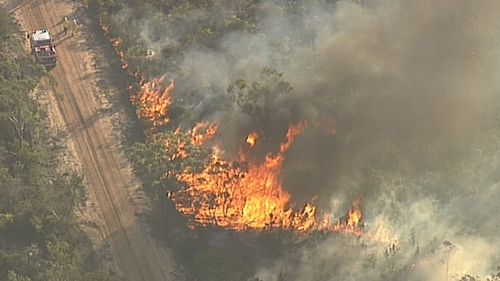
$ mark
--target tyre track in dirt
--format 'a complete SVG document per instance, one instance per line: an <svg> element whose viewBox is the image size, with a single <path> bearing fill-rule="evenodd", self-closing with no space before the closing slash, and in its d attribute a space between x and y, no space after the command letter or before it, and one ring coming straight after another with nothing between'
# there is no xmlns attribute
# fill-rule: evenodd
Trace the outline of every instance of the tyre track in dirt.
<svg viewBox="0 0 500 281"><path fill-rule="evenodd" d="M109 123L102 117L95 118L99 113L99 106L96 101L95 94L98 90L95 84L86 77L85 68L82 64L84 55L77 43L75 38L64 39L57 47L59 63L51 72L58 82L53 91L62 97L57 99L59 108L67 125L74 143L83 168L84 175L90 191L94 193L106 225L106 231L116 259L126 280L135 281L154 281L171 280L167 275L165 267L170 261L162 261L156 253L157 249L140 221L136 218L132 204L126 190L126 186L130 183L129 175L123 172L119 161L117 140L113 138L111 133L113 129ZM48 27L55 34L62 28L59 24L63 16L67 15L70 4L61 0L32 0L29 4L22 6L18 14L20 20L28 30L44 27Z"/></svg>

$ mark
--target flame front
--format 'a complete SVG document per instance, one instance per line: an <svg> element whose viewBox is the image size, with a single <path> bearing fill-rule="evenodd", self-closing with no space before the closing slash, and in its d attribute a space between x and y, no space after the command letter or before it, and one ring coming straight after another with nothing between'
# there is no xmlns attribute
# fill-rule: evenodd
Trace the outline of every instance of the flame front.
<svg viewBox="0 0 500 281"><path fill-rule="evenodd" d="M192 173L187 170L177 175L166 172L165 176L173 176L187 187L169 194L169 198L173 201L177 210L190 218L190 227L212 225L235 230L287 229L302 232L317 230L322 231L351 233L358 237L362 234L360 226L362 215L359 206L359 200L355 200L346 218L333 224L328 216L318 219L316 205L309 203L299 210L293 210L290 195L283 187L280 174L286 153L295 139L305 129L305 122L289 128L285 142L281 144L277 155L268 154L263 163L249 163L245 149L241 149L239 161L233 162L219 159L219 149L214 147L210 162L201 173ZM142 73L130 70L122 47L123 43L120 37L111 37L110 29L101 18L99 22L105 35L110 41L125 70L132 76L137 78L140 89L129 86L132 103L137 105L137 114L139 118L150 121L154 128L166 125L169 121L168 110L172 102L171 93L174 88L173 80L163 89L163 78L157 79L147 82ZM213 137L217 130L217 124L199 123L187 132L190 136L192 145L200 146ZM189 153L185 150L187 143L170 143L164 140L163 145L177 147L176 153L169 157L171 161L188 158ZM254 148L262 135L252 131L245 140L248 148ZM328 124L328 133L335 134L334 124Z"/></svg>
<svg viewBox="0 0 500 281"><path fill-rule="evenodd" d="M190 218L190 227L214 225L235 230L242 230L251 229L258 230L279 228L303 232L315 230L332 231L348 231L356 234L360 233L359 226L361 215L358 202L355 208L349 212L347 221L335 224L330 223L327 216L320 220L317 216L317 208L311 202L298 211L291 209L290 194L283 188L280 176L281 168L285 159L284 154L288 151L294 140L305 129L305 122L295 126L291 126L288 131L286 141L280 145L279 152L274 155L268 154L262 164L246 163L246 157L240 155L240 161L232 162L219 159L216 155L212 156L210 164L200 173L191 173L187 171L176 176L179 181L185 184L186 188L170 194L177 210Z"/></svg>

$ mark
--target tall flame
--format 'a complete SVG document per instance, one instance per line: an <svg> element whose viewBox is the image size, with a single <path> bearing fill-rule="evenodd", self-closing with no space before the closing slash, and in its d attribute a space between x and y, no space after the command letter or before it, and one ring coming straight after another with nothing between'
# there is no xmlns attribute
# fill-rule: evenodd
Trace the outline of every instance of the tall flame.
<svg viewBox="0 0 500 281"><path fill-rule="evenodd" d="M285 159L284 154L288 151L294 140L306 127L304 122L289 128L285 142L280 145L279 151L276 155L268 154L262 164L246 163L241 155L239 162L231 162L219 159L216 155L212 156L210 164L200 173L191 173L187 171L176 176L179 181L185 184L186 188L169 194L177 210L190 218L190 227L214 225L235 230L253 229L258 230L278 228L304 232L315 230L332 231L346 231L360 234L359 225L362 216L357 202L349 213L347 221L335 224L330 223L326 217L322 219L317 219L317 208L311 202L298 211L291 208L290 194L284 190L280 176L281 168Z"/></svg>
<svg viewBox="0 0 500 281"><path fill-rule="evenodd" d="M137 115L142 119L148 120L155 126L159 126L167 124L170 121L167 115L168 109L172 102L171 93L175 86L173 81L170 81L167 87L162 89L163 78L157 79L147 82L142 85L137 97L134 97L133 102L138 104Z"/></svg>
<svg viewBox="0 0 500 281"><path fill-rule="evenodd" d="M362 214L359 207L360 203L360 201L358 197L352 204L352 209L349 211L347 221L347 226L353 227L358 225L361 221L362 217Z"/></svg>

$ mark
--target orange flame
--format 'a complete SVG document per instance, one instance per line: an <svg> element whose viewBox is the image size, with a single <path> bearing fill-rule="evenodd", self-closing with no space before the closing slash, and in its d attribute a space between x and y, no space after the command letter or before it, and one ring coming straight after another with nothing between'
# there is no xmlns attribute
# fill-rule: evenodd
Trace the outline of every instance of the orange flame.
<svg viewBox="0 0 500 281"><path fill-rule="evenodd" d="M155 126L159 126L167 124L170 121L167 115L168 109L172 102L171 93L175 86L173 80L163 90L161 86L163 82L163 78L153 80L142 85L137 97L134 97L132 101L138 103L137 114L140 118L150 121Z"/></svg>
<svg viewBox="0 0 500 281"><path fill-rule="evenodd" d="M255 131L251 133L247 136L246 141L246 142L250 147L254 147L256 144L258 137L258 133Z"/></svg>
<svg viewBox="0 0 500 281"><path fill-rule="evenodd" d="M358 198L353 201L352 206L347 215L347 218L345 222L338 222L338 223L334 225L332 229L335 231L340 231L348 233L351 233L358 237L362 235L362 231L360 227L360 224L362 220L362 213L360 209L360 199Z"/></svg>
<svg viewBox="0 0 500 281"><path fill-rule="evenodd" d="M362 214L359 207L360 203L360 202L359 198L355 200L352 205L352 209L349 211L347 221L347 225L351 227L357 226L361 221L362 217Z"/></svg>
<svg viewBox="0 0 500 281"><path fill-rule="evenodd" d="M214 147L211 162L201 173L193 174L187 171L176 176L178 180L186 184L187 188L173 193L169 192L168 197L174 201L176 209L191 218L190 226L203 225L215 225L236 230L251 229L285 228L302 232L315 230L328 231L337 231L351 233L357 236L361 235L360 223L362 218L358 200L353 203L353 207L349 212L346 220L332 224L326 215L320 221L316 217L317 209L311 202L298 211L290 209L290 194L283 189L280 177L280 172L284 159L284 155L291 145L296 136L302 132L305 127L305 122L296 126L291 126L288 131L286 140L280 147L279 153L275 155L267 155L263 164L251 164L244 168L248 157L241 150L239 162L232 163L228 161L220 160L218 156L219 149ZM138 106L137 115L141 118L149 121L155 126L161 126L169 122L167 115L168 109L172 102L171 97L171 92L174 88L174 81L162 90L161 86L163 79L155 79L147 83L142 73L137 71L131 72L128 63L125 59L125 53L121 47L122 41L119 37L111 39L109 26L100 18L99 23L105 35L110 41L121 62L121 67L132 76L137 78L141 86L139 91L135 90L133 86L128 87L132 102ZM217 124L199 123L187 133L191 135L191 143L196 146L200 146L213 137L217 129ZM171 156L171 160L187 158L186 144L179 140L176 144L176 152ZM251 147L256 146L259 135L255 132L248 135L246 142ZM335 127L331 126L329 132L335 133ZM166 147L175 145L164 141ZM174 133L180 133L179 129Z"/></svg>
<svg viewBox="0 0 500 281"><path fill-rule="evenodd" d="M121 47L123 43L122 39L120 37L112 38L111 39L110 32L110 27L106 25L102 19L100 17L99 22L100 26L105 35L109 40L114 48L115 51L120 60L121 64L121 68L127 71L129 67L129 63L125 60L125 53ZM128 72L128 74L135 77L139 79L139 80L142 85L143 80L141 75L138 74L140 73L134 72L135 73ZM129 87L130 91L131 87Z"/></svg>
<svg viewBox="0 0 500 281"><path fill-rule="evenodd" d="M170 157L170 160L173 161L177 159L184 159L188 157L189 156L187 151L186 150L186 144L181 138L175 139L174 138L175 142L173 144L171 139L166 138L161 140L163 144L167 149L170 148L175 148L175 150ZM177 131L173 133L177 134Z"/></svg>
<svg viewBox="0 0 500 281"><path fill-rule="evenodd" d="M161 140L166 149L173 148L175 147L175 150L170 157L170 160L173 161L177 159L186 159L189 155L187 148L187 144L190 138L190 143L195 146L201 146L207 141L213 138L216 132L218 127L216 123L211 123L199 122L190 130L186 132L182 132L179 128L175 129L173 133L177 135L183 134L188 136L188 141L186 141L186 138L176 138L174 143L172 143L172 140L167 138ZM167 171L167 176L170 175Z"/></svg>
<svg viewBox="0 0 500 281"><path fill-rule="evenodd" d="M200 146L206 142L207 140L212 139L216 132L219 126L215 123L207 124L209 123L199 122L192 128L190 132L191 134L191 140L192 144L196 146Z"/></svg>
<svg viewBox="0 0 500 281"><path fill-rule="evenodd" d="M349 214L346 222L331 224L326 216L321 220L316 217L317 209L311 202L298 211L291 209L290 194L284 190L280 176L281 168L285 159L284 155L290 147L295 139L306 127L305 122L289 128L285 142L280 145L279 151L276 155L268 154L262 164L246 163L240 157L240 161L234 163L219 159L216 155L212 156L210 164L200 173L191 173L187 171L175 176L178 180L186 185L187 187L176 192L169 193L169 197L174 203L177 210L190 218L190 227L214 225L225 228L236 230L244 230L249 229L260 230L277 228L305 232L314 230L331 231L343 231L353 233L360 233L359 226L361 219L361 212L359 212L359 200Z"/></svg>

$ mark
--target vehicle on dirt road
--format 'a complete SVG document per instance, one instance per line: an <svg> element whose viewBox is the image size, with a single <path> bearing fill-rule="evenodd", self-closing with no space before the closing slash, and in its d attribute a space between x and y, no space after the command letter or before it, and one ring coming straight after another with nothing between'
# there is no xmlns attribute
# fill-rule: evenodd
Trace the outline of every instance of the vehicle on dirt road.
<svg viewBox="0 0 500 281"><path fill-rule="evenodd" d="M57 63L57 55L53 40L48 30L44 29L39 29L41 30L36 30L29 32L28 37L29 38L31 51L35 57L36 62L47 67L54 67Z"/></svg>

